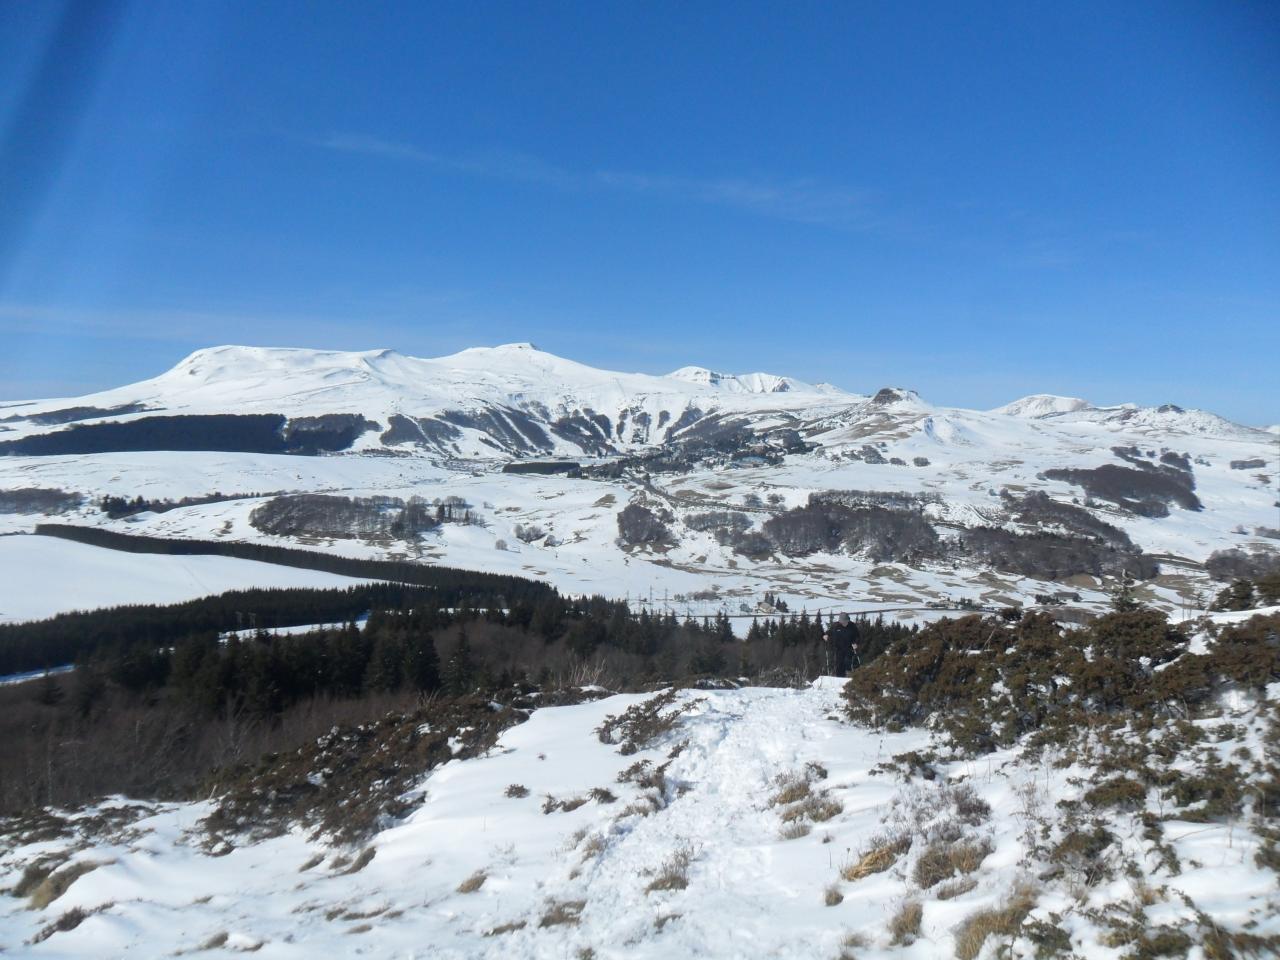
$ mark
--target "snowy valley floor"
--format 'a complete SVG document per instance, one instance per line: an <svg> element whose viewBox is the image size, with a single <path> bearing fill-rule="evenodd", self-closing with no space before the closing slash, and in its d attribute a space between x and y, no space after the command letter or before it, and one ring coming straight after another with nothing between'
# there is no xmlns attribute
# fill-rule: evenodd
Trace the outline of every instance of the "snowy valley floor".
<svg viewBox="0 0 1280 960"><path fill-rule="evenodd" d="M1254 864L1260 843L1247 816L1224 823L1165 820L1160 841L1143 828L1147 802L1096 811L1115 841L1095 862L1062 845L1067 814L1096 782L1088 755L1043 754L1032 763L1019 748L926 768L893 757L929 748L927 732L880 733L849 724L841 714L840 681L827 678L806 689L682 690L659 716L656 739L634 752L595 733L603 721L653 697L628 695L536 711L479 758L447 762L424 780L414 812L363 847L338 850L297 833L209 853L200 822L212 805L107 803L77 815L79 832L42 841L30 835L0 855L0 953L15 957L213 957L247 950L278 959L353 956L408 958L934 957L1069 956L1091 957L1273 955L1260 939L1280 933L1276 874ZM1240 748L1264 751L1259 706L1244 704L1236 715L1209 721L1214 748L1224 759ZM1207 946L1241 932L1232 952L1212 954ZM1150 953L1152 930L1181 951ZM29 866L59 867L40 884ZM667 730L659 718L680 712Z"/></svg>

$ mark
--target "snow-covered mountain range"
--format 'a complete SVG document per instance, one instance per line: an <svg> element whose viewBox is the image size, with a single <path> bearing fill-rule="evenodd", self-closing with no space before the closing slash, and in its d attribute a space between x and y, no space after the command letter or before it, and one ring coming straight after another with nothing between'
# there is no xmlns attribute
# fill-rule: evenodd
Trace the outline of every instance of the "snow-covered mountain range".
<svg viewBox="0 0 1280 960"><path fill-rule="evenodd" d="M787 427L826 447L888 430L959 436L966 430L997 429L1011 418L1066 428L1091 424L1152 437L1188 435L1226 439L1261 439L1263 433L1205 412L1176 407L1094 406L1084 400L1044 395L1027 396L988 413L933 407L911 391L888 387L864 396L768 373L724 374L700 367L684 367L664 377L600 370L543 352L527 342L474 349L435 359L410 358L391 350L352 352L225 346L199 350L154 379L78 398L0 405L5 442L23 452L22 439L52 432L79 431L105 423L134 423L156 417L267 414L308 421L321 417L363 418L348 445L355 449L412 449L444 457L498 457L548 454L579 456L630 451L683 440L732 424L762 435Z"/></svg>
<svg viewBox="0 0 1280 960"><path fill-rule="evenodd" d="M549 579L566 589L620 596L714 596L721 609L751 610L763 589L810 607L919 605L943 597L1001 604L1069 586L1086 604L1104 599L1110 577L1134 556L1165 558L1157 576L1145 560L1138 566L1154 601L1176 607L1213 588L1202 567L1214 553L1271 551L1277 544L1275 434L1180 406L1097 406L1078 398L1034 394L988 412L941 406L904 387L874 387L861 394L765 372L735 375L689 366L661 376L600 370L517 343L422 360L387 350L352 352L225 346L199 350L156 378L86 396L0 403L0 532L23 532L50 518L153 535L314 544L362 556L399 556ZM263 504L298 494L347 497L371 505L349 530L264 521ZM377 498L463 501L468 522L390 537L376 514L392 509ZM629 504L646 509L666 530L657 540L620 540L619 515ZM552 458L570 475L504 474ZM145 502L110 516L100 508L103 496ZM1069 563L1041 562L1054 550L1073 552ZM914 534L898 529L905 510ZM814 497L828 506L804 514ZM297 516L288 502L275 512Z"/></svg>

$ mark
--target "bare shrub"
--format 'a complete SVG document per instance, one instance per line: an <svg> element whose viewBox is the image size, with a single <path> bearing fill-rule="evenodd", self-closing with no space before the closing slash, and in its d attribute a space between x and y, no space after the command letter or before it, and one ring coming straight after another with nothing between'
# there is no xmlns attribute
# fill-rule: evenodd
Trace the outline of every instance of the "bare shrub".
<svg viewBox="0 0 1280 960"><path fill-rule="evenodd" d="M838 905L843 901L844 897L838 885L833 883L827 886L824 891L824 904L829 907Z"/></svg>
<svg viewBox="0 0 1280 960"><path fill-rule="evenodd" d="M662 802L652 796L648 795L641 797L625 806L618 815L616 819L620 820L630 816L639 816L646 817L662 809Z"/></svg>
<svg viewBox="0 0 1280 960"><path fill-rule="evenodd" d="M693 708L697 704L703 702L701 698L674 705L680 693L675 689L670 689L630 707L620 715L609 715L596 731L600 742L608 744L620 744L619 753L629 755L653 745L657 740L674 730L681 715Z"/></svg>
<svg viewBox="0 0 1280 960"><path fill-rule="evenodd" d="M550 814L554 812L570 812L584 805L591 799L591 795L585 795L563 799L558 799L548 793L545 797L541 810L545 814Z"/></svg>
<svg viewBox="0 0 1280 960"><path fill-rule="evenodd" d="M533 524L528 525L518 524L513 528L513 533L517 539L527 544L532 543L546 536L546 531L542 528Z"/></svg>
<svg viewBox="0 0 1280 960"><path fill-rule="evenodd" d="M991 815L990 805L978 795L977 791L969 783L962 783L950 789L950 797L958 818L963 822L971 826L976 826L986 821Z"/></svg>
<svg viewBox="0 0 1280 960"><path fill-rule="evenodd" d="M895 945L908 945L914 942L919 935L922 923L923 911L922 904L916 900L905 901L889 922L888 930L891 935L891 943Z"/></svg>
<svg viewBox="0 0 1280 960"><path fill-rule="evenodd" d="M640 504L632 503L617 514L617 522L620 538L627 544L662 544L671 542L671 532L661 517L655 512Z"/></svg>
<svg viewBox="0 0 1280 960"><path fill-rule="evenodd" d="M506 789L504 795L509 798L523 798L528 796L530 792L527 787L521 784L512 783Z"/></svg>

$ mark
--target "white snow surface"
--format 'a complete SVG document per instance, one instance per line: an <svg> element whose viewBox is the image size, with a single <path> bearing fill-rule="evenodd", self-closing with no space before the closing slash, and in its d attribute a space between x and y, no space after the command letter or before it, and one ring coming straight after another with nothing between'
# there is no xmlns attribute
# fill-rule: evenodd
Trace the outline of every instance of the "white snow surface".
<svg viewBox="0 0 1280 960"><path fill-rule="evenodd" d="M1010 416L1030 418L1034 419L1062 413L1070 413L1090 408L1091 404L1084 399L1042 394L1026 396L996 409L991 412Z"/></svg>
<svg viewBox="0 0 1280 960"><path fill-rule="evenodd" d="M368 581L248 560L213 556L172 556L126 553L48 537L26 536L0 536L0 622L41 619L64 612L134 604L170 604L231 590L273 587L337 588Z"/></svg>
<svg viewBox="0 0 1280 960"><path fill-rule="evenodd" d="M836 958L851 935L859 957L953 957L957 925L979 910L1002 906L1018 883L1032 882L1037 902L1029 921L1057 918L1079 957L1118 958L1122 951L1104 946L1089 912L1157 890L1146 914L1152 924L1188 917L1183 894L1224 928L1264 936L1280 932L1273 875L1253 864L1259 842L1244 817L1236 824L1166 822L1166 839L1183 864L1176 875L1160 868L1158 851L1144 842L1138 814L1096 810L1143 873L1087 886L1033 880L1045 867L1036 824L1059 816L1058 801L1080 799L1092 773L1072 757L1029 759L1016 747L973 761L940 762L938 780L905 782L873 768L895 755L931 745L923 730L887 735L839 720L841 681L827 678L806 689L754 689L680 693L689 710L671 733L640 753L625 757L593 733L603 719L644 698L635 694L535 712L483 757L449 762L423 779L415 811L371 840L374 859L356 873L344 872L339 852L299 833L238 847L216 858L203 852L197 826L209 803L160 803L116 837L43 841L0 852L0 886L9 886L35 858L61 852L97 865L50 906L36 911L14 897L0 898L0 942L11 957L170 957L217 942L209 957L253 949L260 957L527 958ZM973 875L975 888L945 901L914 885L911 868L928 841L921 835L893 868L858 880L842 880L838 872L893 831L924 831L930 818L946 812L946 787L962 780L992 807L990 818L964 829L993 848ZM781 836L783 805L773 804L780 777L807 774L813 791L836 801L839 811L796 840ZM621 771L642 760L668 764L665 806L645 816L635 811L645 792L616 780ZM908 898L924 905L919 940L894 945L886 924ZM616 802L590 801L569 812L542 813L545 798L577 798L598 787L617 795ZM31 946L36 933L77 907L91 914L78 926ZM685 887L652 888L662 870L686 857ZM1029 938L1014 941L1012 957L1036 956ZM1256 728L1233 736L1259 750ZM557 906L576 922L549 923ZM480 874L484 881L470 893L458 886ZM506 796L513 783L527 787L528 797ZM988 940L983 959L1006 943ZM843 899L826 906L829 888Z"/></svg>

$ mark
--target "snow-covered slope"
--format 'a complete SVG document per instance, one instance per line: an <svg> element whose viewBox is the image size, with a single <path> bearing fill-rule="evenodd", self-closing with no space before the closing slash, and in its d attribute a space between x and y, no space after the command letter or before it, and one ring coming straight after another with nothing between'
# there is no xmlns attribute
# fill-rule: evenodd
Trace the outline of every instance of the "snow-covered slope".
<svg viewBox="0 0 1280 960"><path fill-rule="evenodd" d="M1024 397L991 411L1010 416L1031 418L1035 419L1062 413L1069 413L1091 408L1089 402L1079 398L1064 397L1046 394L1038 394Z"/></svg>
<svg viewBox="0 0 1280 960"><path fill-rule="evenodd" d="M37 821L40 832L0 848L0 886L12 887L32 864L75 877L56 900L0 897L0 927L7 957L156 957L250 952L271 958L431 956L447 960L534 958L832 958L1045 957L1044 941L1082 957L1116 957L1140 933L1203 943L1209 917L1222 936L1272 937L1280 932L1273 873L1254 861L1263 844L1253 817L1193 823L1158 793L1119 806L1098 805L1089 792L1105 778L1094 765L1110 753L1016 746L976 759L933 760L927 778L909 772L935 744L922 729L886 734L840 720L840 680L822 679L809 688L681 692L676 703L686 711L671 731L627 756L595 735L601 721L646 698L635 694L535 712L481 757L452 760L425 777L408 798L409 814L359 847L338 850L298 828L271 840L210 845L200 823L216 802L140 805L117 800L72 814L62 835L55 819ZM1265 703L1192 724L1213 757L1261 756ZM960 947L967 926L1014 905L1017 938L984 932L975 949ZM973 853L958 869L921 868L925 858L953 848ZM1087 837L1103 837L1104 854L1073 853Z"/></svg>

